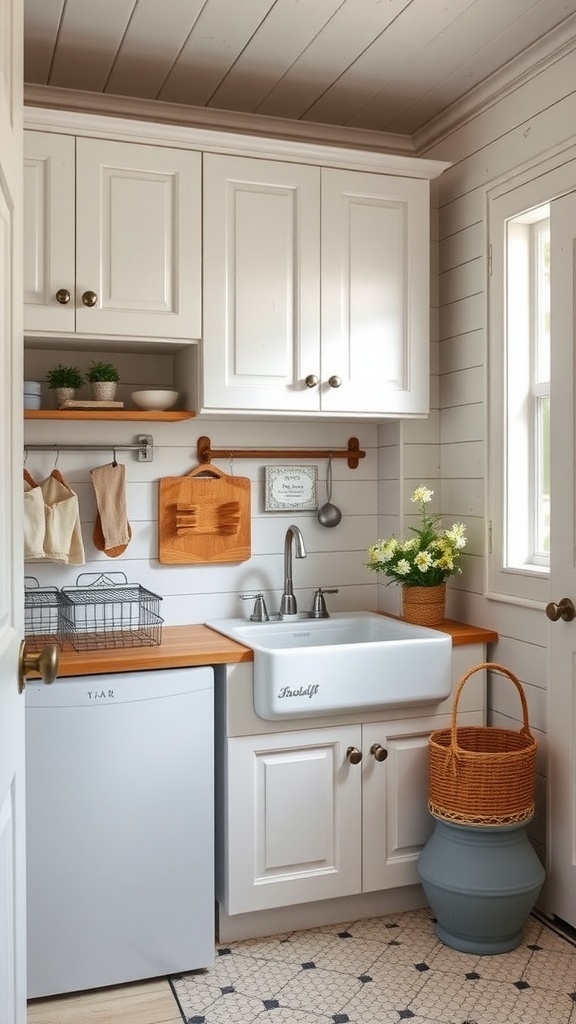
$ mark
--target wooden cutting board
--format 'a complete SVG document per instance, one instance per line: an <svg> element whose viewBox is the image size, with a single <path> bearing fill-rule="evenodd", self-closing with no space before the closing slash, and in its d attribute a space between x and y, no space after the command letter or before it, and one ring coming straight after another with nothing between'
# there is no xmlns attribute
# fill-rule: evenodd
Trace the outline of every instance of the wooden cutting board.
<svg viewBox="0 0 576 1024"><path fill-rule="evenodd" d="M164 564L180 564L226 562L242 562L251 556L251 532L250 479L227 475L210 465L201 465L185 476L162 478L159 483L159 561Z"/></svg>

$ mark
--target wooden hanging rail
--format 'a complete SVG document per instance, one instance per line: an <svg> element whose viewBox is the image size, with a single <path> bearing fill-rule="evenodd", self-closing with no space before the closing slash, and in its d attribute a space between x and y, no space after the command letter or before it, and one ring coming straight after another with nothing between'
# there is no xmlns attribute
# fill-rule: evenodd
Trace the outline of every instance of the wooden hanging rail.
<svg viewBox="0 0 576 1024"><path fill-rule="evenodd" d="M354 437L349 438L347 449L239 449L212 449L209 436L198 437L197 446L197 456L200 464L209 464L213 458L234 459L244 458L263 459L309 459L346 458L350 469L358 468L359 460L365 457L366 453L360 449L358 438Z"/></svg>

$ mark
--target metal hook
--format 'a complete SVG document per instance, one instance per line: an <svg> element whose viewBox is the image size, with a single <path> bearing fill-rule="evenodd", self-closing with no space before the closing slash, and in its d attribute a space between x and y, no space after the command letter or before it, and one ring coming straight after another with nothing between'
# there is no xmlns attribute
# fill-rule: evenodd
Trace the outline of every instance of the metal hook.
<svg viewBox="0 0 576 1024"><path fill-rule="evenodd" d="M113 445L112 451L113 453L113 458L112 465L115 469L117 467L118 463L117 464L116 453L116 449Z"/></svg>
<svg viewBox="0 0 576 1024"><path fill-rule="evenodd" d="M56 469L58 463L60 451L57 445L56 446L55 444L54 449L56 453L56 457L54 463L53 469Z"/></svg>

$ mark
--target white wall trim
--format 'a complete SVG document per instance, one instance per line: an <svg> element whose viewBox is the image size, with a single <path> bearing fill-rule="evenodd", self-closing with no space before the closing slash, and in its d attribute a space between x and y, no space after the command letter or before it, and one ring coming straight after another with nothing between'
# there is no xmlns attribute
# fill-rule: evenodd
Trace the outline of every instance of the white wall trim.
<svg viewBox="0 0 576 1024"><path fill-rule="evenodd" d="M477 86L414 134L414 147L417 154L428 152L434 147L444 142L453 134L498 103L508 95L520 89L532 79L576 49L576 14L574 14Z"/></svg>
<svg viewBox="0 0 576 1024"><path fill-rule="evenodd" d="M264 137L212 129L129 119L99 114L82 113L60 108L24 107L24 127L29 130L55 131L76 135L181 147L217 153L223 153L334 167L397 175L408 178L433 179L451 166L450 162L359 148L350 149L343 144L325 144Z"/></svg>
<svg viewBox="0 0 576 1024"><path fill-rule="evenodd" d="M55 108L85 114L97 114L137 120L158 122L162 124L235 133L241 135L281 139L293 142L312 142L320 145L344 147L415 156L414 142L410 136L362 129L357 129L230 111L149 100L78 91L25 83L24 98L25 106Z"/></svg>

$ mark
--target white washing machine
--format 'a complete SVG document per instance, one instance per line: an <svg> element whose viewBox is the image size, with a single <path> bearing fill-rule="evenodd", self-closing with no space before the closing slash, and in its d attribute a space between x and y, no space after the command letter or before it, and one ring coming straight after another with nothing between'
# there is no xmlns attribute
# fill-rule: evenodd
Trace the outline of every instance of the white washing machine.
<svg viewBox="0 0 576 1024"><path fill-rule="evenodd" d="M26 682L28 932L28 998L116 984L209 966L214 960L214 890L213 669L204 667L58 679L51 685Z"/></svg>

